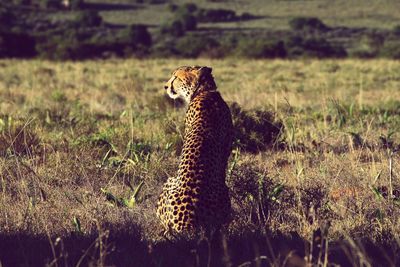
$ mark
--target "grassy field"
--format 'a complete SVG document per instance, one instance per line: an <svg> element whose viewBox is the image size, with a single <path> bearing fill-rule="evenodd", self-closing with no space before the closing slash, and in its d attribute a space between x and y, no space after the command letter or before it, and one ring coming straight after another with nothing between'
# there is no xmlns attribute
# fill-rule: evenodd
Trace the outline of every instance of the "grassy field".
<svg viewBox="0 0 400 267"><path fill-rule="evenodd" d="M311 16L319 18L329 26L337 27L391 29L398 24L400 17L397 11L400 7L400 4L395 0L363 0L347 1L343 0L331 1L311 1L307 0L285 1L245 0L225 1L217 1L213 2L204 0L193 1L183 0L166 1L164 4L140 4L127 0L87 0L86 3L93 4L89 6L99 11L104 20L108 23L120 25L126 25L139 23L157 27L173 19L173 13L169 11L168 4L173 3L179 5L187 3L195 3L199 8L214 9L220 8L233 10L239 15L245 13L249 13L257 17L256 19L236 22L216 23L201 23L199 28L246 29L284 30L289 28L288 21L294 17ZM71 18L74 12L67 12L63 11L52 15L54 17L60 19Z"/></svg>
<svg viewBox="0 0 400 267"><path fill-rule="evenodd" d="M167 1L166 4L136 4L128 0L104 0L100 3L115 4L114 10L104 10L100 13L108 23L125 24L140 23L157 26L171 18L173 14L168 11L167 6L170 3L178 4L193 3L202 8L221 8L234 10L239 15L246 12L259 17L259 19L232 23L204 24L200 26L205 27L232 28L252 28L271 29L275 30L282 29L288 29L288 20L294 17L303 16L313 16L318 17L330 26L363 27L371 28L388 29L392 28L397 25L400 17L397 11L400 7L400 4L395 0L364 0L347 1L343 0L331 1L318 1L298 0L294 1L254 0L214 1L199 0L195 1L181 0ZM119 10L118 5L130 5L130 8L122 7ZM99 0L90 0L86 2L99 3Z"/></svg>
<svg viewBox="0 0 400 267"><path fill-rule="evenodd" d="M400 62L384 60L351 60L255 61L230 59L222 60L119 60L71 62L0 60L0 262L2 266L39 266L47 263L51 266L169 266L173 265L204 266L209 258L214 266L303 266L308 263L362 266L395 266L400 264L400 82ZM181 145L185 109L180 102L172 102L164 96L163 85L174 68L183 65L211 65L220 92L233 110L242 109L234 114L235 127L246 132L237 142L230 160L227 180L234 209L232 222L215 241L192 240L166 241L161 234L162 230L155 216L155 202L166 179L176 173ZM260 123L265 116L276 125L282 125L280 138L271 141L260 138L267 130ZM254 152L248 144L255 144L260 148Z"/></svg>

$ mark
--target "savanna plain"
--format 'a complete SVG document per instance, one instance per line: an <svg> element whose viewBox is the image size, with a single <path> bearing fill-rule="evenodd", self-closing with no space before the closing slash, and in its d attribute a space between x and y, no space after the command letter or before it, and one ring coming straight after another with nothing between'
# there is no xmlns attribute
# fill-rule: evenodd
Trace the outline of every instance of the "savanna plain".
<svg viewBox="0 0 400 267"><path fill-rule="evenodd" d="M307 266L400 266L400 62L388 60L232 60L117 59L79 62L54 62L38 60L0 60L0 266ZM155 214L155 204L164 182L177 171L182 140L185 106L179 101L168 100L163 91L163 83L168 80L172 70L181 65L205 65L211 67L219 90L231 108L235 129L235 143L226 174L233 208L232 221L212 240L206 237L186 240L166 240Z"/></svg>

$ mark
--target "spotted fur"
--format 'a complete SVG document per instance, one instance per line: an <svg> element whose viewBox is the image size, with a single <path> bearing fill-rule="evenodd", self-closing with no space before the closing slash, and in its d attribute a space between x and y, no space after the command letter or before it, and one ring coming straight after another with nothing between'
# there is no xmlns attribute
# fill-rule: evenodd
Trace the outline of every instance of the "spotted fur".
<svg viewBox="0 0 400 267"><path fill-rule="evenodd" d="M216 228L225 223L229 219L231 206L227 187L225 183L227 164L231 152L232 138L232 122L230 110L218 91L209 67L181 67L174 71L170 79L164 87L171 98L183 97L188 103L185 121L184 142L177 176L168 178L164 186L157 205L157 215L167 231L172 230L179 233L204 228Z"/></svg>

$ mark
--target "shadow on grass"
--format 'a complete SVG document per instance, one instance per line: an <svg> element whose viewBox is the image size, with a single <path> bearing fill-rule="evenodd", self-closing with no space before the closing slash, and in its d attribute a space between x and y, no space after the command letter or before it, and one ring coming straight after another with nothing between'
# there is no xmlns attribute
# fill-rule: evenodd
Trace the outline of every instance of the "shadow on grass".
<svg viewBox="0 0 400 267"><path fill-rule="evenodd" d="M51 243L46 236L36 236L20 234L12 235L0 234L0 259L2 266L42 266L46 265L55 266L105 266L207 266L208 262L212 266L237 266L243 264L243 266L269 266L273 265L282 266L305 266L307 257L314 254L314 260L308 260L316 263L315 253L308 253L309 249L308 243L296 234L288 235L265 235L253 233L227 239L223 236L216 237L211 243L205 240L195 241L162 241L155 243L141 240L138 234L118 232L111 232L101 238L97 236L71 235L62 239L52 238ZM374 265L387 266L394 266L399 263L398 246L378 246L369 242L357 243L357 248L344 240L341 244L333 242L329 243L328 262L338 264L342 266L350 266L363 261L360 255L365 255L365 259Z"/></svg>

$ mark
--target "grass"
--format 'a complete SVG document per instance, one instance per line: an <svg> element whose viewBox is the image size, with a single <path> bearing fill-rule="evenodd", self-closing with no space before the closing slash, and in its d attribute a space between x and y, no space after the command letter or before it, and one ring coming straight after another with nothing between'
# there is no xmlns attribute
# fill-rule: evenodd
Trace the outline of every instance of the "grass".
<svg viewBox="0 0 400 267"><path fill-rule="evenodd" d="M201 8L211 8L216 9L221 8L234 10L239 15L245 13L249 13L258 17L257 19L244 21L224 23L204 23L200 24L200 28L233 29L237 28L242 29L251 29L284 30L289 28L288 22L291 18L305 16L311 16L318 17L328 25L334 27L366 28L391 29L398 24L399 16L397 11L398 5L397 0L385 0L347 1L343 0L335 1L309 1L305 0L287 1L265 1L261 0L245 1L214 1L198 0L195 4ZM176 4L193 3L193 1L183 0L167 1L163 4L140 4L125 0L105 0L101 1L93 0L88 0L84 2L92 4L90 7L100 11L101 15L106 22L119 25L127 25L140 23L157 27L169 20L173 19L173 15L168 9L168 4L172 3ZM58 19L70 19L73 17L72 12L66 12L57 12L51 16Z"/></svg>
<svg viewBox="0 0 400 267"><path fill-rule="evenodd" d="M119 60L71 62L0 60L0 259L2 266L27 266L48 264L52 266L76 265L165 266L169 264L204 265L210 256L213 265L268 264L276 266L312 263L323 265L327 263L360 266L364 264L392 266L399 265L400 159L398 151L400 147L400 62L384 60L264 61L232 60ZM181 103L167 100L162 89L172 70L179 65L211 65L218 87L226 101L241 109L234 117L240 135L230 160L227 180L234 209L233 220L216 242L211 242L211 257L206 239L169 242L162 237L159 223L155 216L155 203L165 178L176 174L182 141L184 110ZM276 125L282 125L282 132L278 139L254 151L248 148L248 144L266 142L259 134L271 126L264 123L265 116Z"/></svg>
<svg viewBox="0 0 400 267"><path fill-rule="evenodd" d="M245 1L212 1L200 0L195 2L199 7L208 8L221 8L235 10L239 15L246 12L260 17L259 19L232 23L202 24L201 27L234 28L252 28L271 29L275 30L288 28L288 20L294 17L303 16L313 16L318 17L331 26L361 27L387 29L391 29L398 24L399 16L397 10L398 4L396 0L387 0L347 1L343 0L337 1L309 1L305 0L287 1L265 1L261 0ZM144 4L135 4L136 8L115 10L104 10L101 14L107 22L118 24L123 24L142 23L152 25L159 25L165 20L170 19L172 15L167 10L168 0L165 4L158 4L154 5ZM105 3L122 4L132 4L132 2L124 0L111 1L101 1ZM183 0L170 1L176 4L193 3L193 1ZM99 3L97 1L91 0L87 2Z"/></svg>

